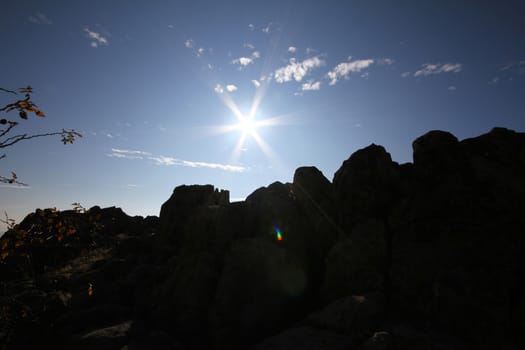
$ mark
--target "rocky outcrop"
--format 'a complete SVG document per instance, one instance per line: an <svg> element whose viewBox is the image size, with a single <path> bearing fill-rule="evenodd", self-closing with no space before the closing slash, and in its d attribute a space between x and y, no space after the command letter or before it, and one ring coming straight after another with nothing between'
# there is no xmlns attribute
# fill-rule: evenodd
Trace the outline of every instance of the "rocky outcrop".
<svg viewBox="0 0 525 350"><path fill-rule="evenodd" d="M485 135L460 141L447 131L431 131L413 141L414 163L397 164L383 147L373 144L353 153L336 172L332 183L315 167L298 168L291 183L276 182L255 191L242 202L229 203L229 193L207 185L179 186L162 206L159 218L129 217L118 208L78 208L74 211L38 210L1 238L0 338L6 349L43 347L56 348L146 349L151 348L176 349L404 349L521 349L525 344L525 254L524 250L525 164L525 134L497 127Z"/></svg>

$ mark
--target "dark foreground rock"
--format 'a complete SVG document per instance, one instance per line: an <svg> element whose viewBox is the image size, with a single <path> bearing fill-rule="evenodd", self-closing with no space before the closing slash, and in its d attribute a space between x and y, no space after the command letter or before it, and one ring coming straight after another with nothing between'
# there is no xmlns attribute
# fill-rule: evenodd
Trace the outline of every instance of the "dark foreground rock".
<svg viewBox="0 0 525 350"><path fill-rule="evenodd" d="M525 134L497 127L485 135L460 141L450 133L434 130L414 140L414 163L397 165L383 147L373 144L352 154L337 171L332 183L315 167L298 168L291 183L275 183L255 191L243 202L229 203L229 192L216 190L212 185L179 186L162 206L159 217L130 217L118 208L78 208L70 211L36 210L0 239L0 349L54 348L59 349L351 349L521 349L525 347L525 254L524 250L525 204Z"/></svg>

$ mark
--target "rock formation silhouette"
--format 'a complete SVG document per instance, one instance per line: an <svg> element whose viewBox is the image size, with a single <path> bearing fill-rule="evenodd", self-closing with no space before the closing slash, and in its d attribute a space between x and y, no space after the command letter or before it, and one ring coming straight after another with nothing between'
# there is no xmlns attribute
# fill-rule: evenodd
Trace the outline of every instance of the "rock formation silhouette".
<svg viewBox="0 0 525 350"><path fill-rule="evenodd" d="M413 163L397 164L383 147L373 144L352 154L335 174L332 183L315 167L297 168L292 183L277 182L255 191L242 202L229 203L229 192L216 190L212 185L179 186L162 206L159 217L130 217L117 208L92 208L84 212L37 210L2 237L0 343L7 349L53 348L58 349L362 349L521 349L525 347L525 254L524 250L525 204L525 134L498 127L486 134L461 141L446 131L431 131L413 141ZM71 233L57 240L59 227L68 227Z"/></svg>

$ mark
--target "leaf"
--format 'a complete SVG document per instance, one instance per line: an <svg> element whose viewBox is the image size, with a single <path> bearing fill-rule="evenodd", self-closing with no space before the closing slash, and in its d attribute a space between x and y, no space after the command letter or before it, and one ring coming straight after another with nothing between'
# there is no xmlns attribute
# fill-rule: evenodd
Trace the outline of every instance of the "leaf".
<svg viewBox="0 0 525 350"><path fill-rule="evenodd" d="M37 116L40 117L44 117L46 116L41 110L35 109L35 111L34 111Z"/></svg>
<svg viewBox="0 0 525 350"><path fill-rule="evenodd" d="M28 119L27 112L23 110L19 112L20 119L21 118L25 120L27 120Z"/></svg>
<svg viewBox="0 0 525 350"><path fill-rule="evenodd" d="M5 119L0 119L0 124L3 125L7 124L7 120Z"/></svg>

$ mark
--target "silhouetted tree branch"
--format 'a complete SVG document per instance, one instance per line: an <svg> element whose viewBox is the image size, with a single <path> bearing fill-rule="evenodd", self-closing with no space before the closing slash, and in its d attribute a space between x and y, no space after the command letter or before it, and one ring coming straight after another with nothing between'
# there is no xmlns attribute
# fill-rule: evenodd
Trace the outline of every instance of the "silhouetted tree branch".
<svg viewBox="0 0 525 350"><path fill-rule="evenodd" d="M6 148L14 145L22 141L43 137L60 135L62 144L74 143L76 137L82 137L82 134L73 129L69 130L63 129L59 131L38 134L22 133L13 136L9 135L19 124L19 122L5 118L0 118L0 133L0 149ZM27 120L30 113L32 113L38 117L45 117L45 115L31 99L32 87L27 85L27 87L18 89L18 92L0 87L0 91L18 96L24 93L24 98L8 104L2 108L0 108L0 112L8 113L13 111L18 112L18 116L23 120ZM0 175L0 183L16 184L26 186L26 184L18 181L16 173L12 172L10 177ZM1 154L0 160L6 157L6 154Z"/></svg>

